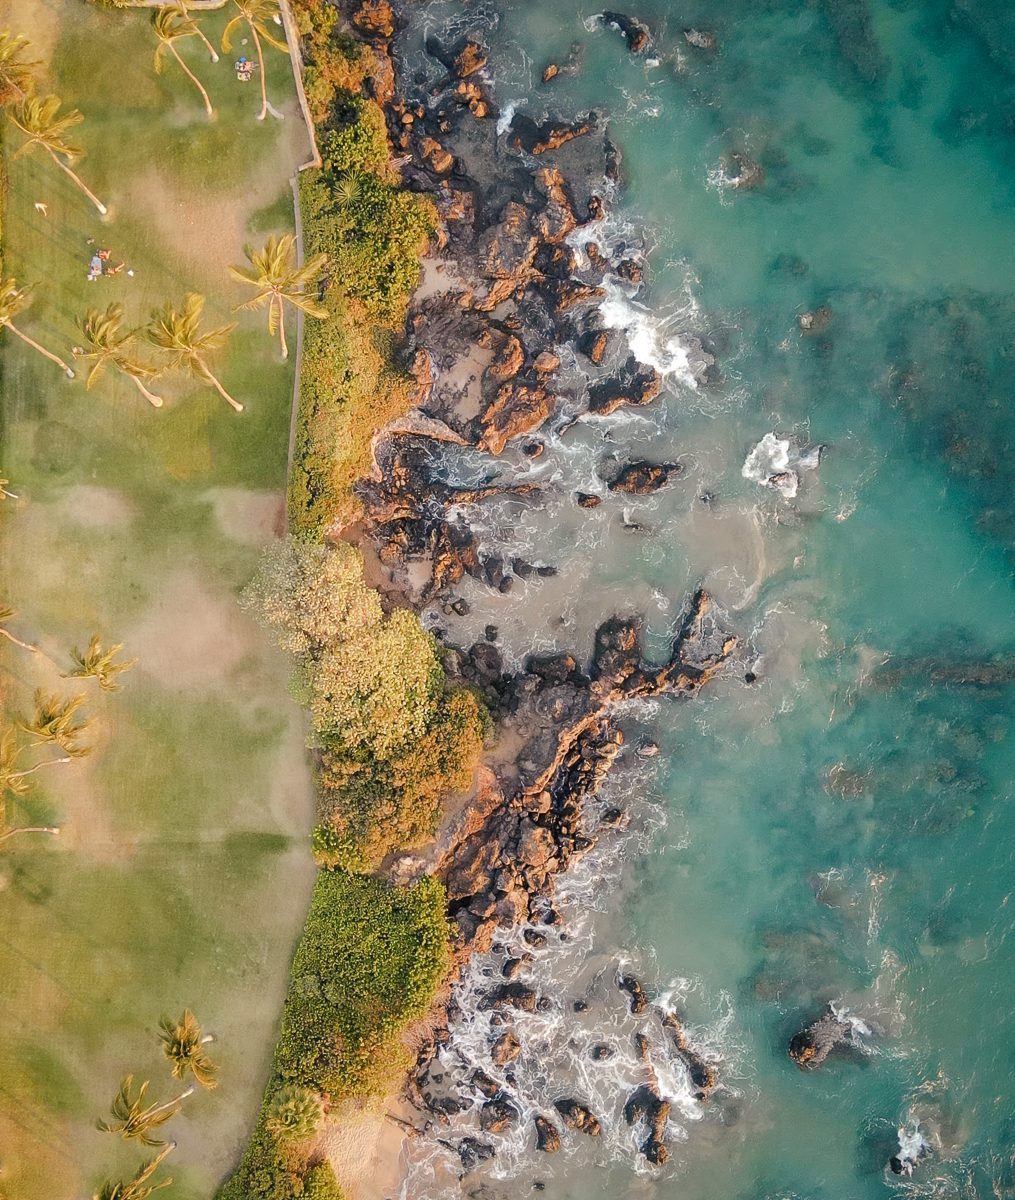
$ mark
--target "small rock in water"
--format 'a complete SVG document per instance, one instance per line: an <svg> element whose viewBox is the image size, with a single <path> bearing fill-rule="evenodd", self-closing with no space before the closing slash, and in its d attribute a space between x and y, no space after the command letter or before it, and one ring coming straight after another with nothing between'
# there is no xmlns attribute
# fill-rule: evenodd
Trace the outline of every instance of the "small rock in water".
<svg viewBox="0 0 1015 1200"><path fill-rule="evenodd" d="M532 961L532 954L526 954L520 956L507 959L503 965L502 970L502 974L505 979L513 980L526 965Z"/></svg>
<svg viewBox="0 0 1015 1200"><path fill-rule="evenodd" d="M570 1129L584 1133L592 1137L598 1137L602 1133L601 1124L588 1107L573 1098L554 1101L554 1106L560 1114L565 1125Z"/></svg>
<svg viewBox="0 0 1015 1200"><path fill-rule="evenodd" d="M459 1156L465 1171L471 1171L481 1162L489 1160L494 1154L494 1148L490 1144L471 1137L466 1137L459 1145L458 1150Z"/></svg>
<svg viewBox="0 0 1015 1200"><path fill-rule="evenodd" d="M579 507L586 509L590 509L598 507L602 502L602 497L594 494L578 492L575 495L575 500Z"/></svg>
<svg viewBox="0 0 1015 1200"><path fill-rule="evenodd" d="M480 1126L484 1131L492 1133L503 1133L519 1120L520 1114L517 1108L505 1098L495 1098L487 1101L482 1107L480 1114Z"/></svg>
<svg viewBox="0 0 1015 1200"><path fill-rule="evenodd" d="M554 1153L559 1151L561 1143L559 1131L553 1122L541 1115L537 1115L534 1120L536 1131L536 1149L546 1153Z"/></svg>
<svg viewBox="0 0 1015 1200"><path fill-rule="evenodd" d="M616 1052L615 1048L605 1043L597 1043L591 1047L590 1054L591 1058L595 1061L603 1061L612 1058Z"/></svg>
<svg viewBox="0 0 1015 1200"><path fill-rule="evenodd" d="M826 305L822 305L818 309L800 314L797 321L802 334L809 336L822 332L828 328L832 319L832 309Z"/></svg>
<svg viewBox="0 0 1015 1200"><path fill-rule="evenodd" d="M486 625L484 631L484 637L489 642L496 642L498 635L498 628L493 625Z"/></svg>
<svg viewBox="0 0 1015 1200"><path fill-rule="evenodd" d="M713 50L716 46L716 38L714 33L710 31L691 28L683 31L684 38L688 45L700 49Z"/></svg>
<svg viewBox="0 0 1015 1200"><path fill-rule="evenodd" d="M546 935L534 929L528 928L523 931L523 939L529 945L535 948L539 948L544 947L547 943Z"/></svg>
<svg viewBox="0 0 1015 1200"><path fill-rule="evenodd" d="M642 758L651 758L657 756L659 752L659 748L658 744L648 739L643 739L636 748L636 754Z"/></svg>
<svg viewBox="0 0 1015 1200"><path fill-rule="evenodd" d="M517 1058L521 1051L521 1045L516 1035L510 1030L504 1033L496 1040L491 1049L491 1061L498 1066L504 1066Z"/></svg>
<svg viewBox="0 0 1015 1200"><path fill-rule="evenodd" d="M648 1001L640 981L632 975L622 975L618 981L618 987L629 995L630 1013L635 1014L643 1013L648 1008Z"/></svg>

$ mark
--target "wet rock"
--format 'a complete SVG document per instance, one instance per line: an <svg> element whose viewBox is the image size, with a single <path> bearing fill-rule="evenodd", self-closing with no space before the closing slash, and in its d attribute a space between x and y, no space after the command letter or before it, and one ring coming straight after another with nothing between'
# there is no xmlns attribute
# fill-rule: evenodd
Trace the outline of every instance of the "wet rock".
<svg viewBox="0 0 1015 1200"><path fill-rule="evenodd" d="M597 365L601 365L607 350L609 341L609 334L604 330L590 330L579 339L579 349Z"/></svg>
<svg viewBox="0 0 1015 1200"><path fill-rule="evenodd" d="M737 152L731 156L730 180L733 187L743 190L753 189L762 186L765 180L765 173L763 167L743 153Z"/></svg>
<svg viewBox="0 0 1015 1200"><path fill-rule="evenodd" d="M517 336L510 334L501 339L495 350L494 356L486 370L485 374L488 378L501 382L513 379L521 370L525 362L525 348ZM480 338L480 345L484 344L484 339Z"/></svg>
<svg viewBox="0 0 1015 1200"><path fill-rule="evenodd" d="M534 1119L536 1134L536 1149L545 1153L554 1153L560 1150L561 1141L559 1132L555 1124L547 1118L538 1114Z"/></svg>
<svg viewBox="0 0 1015 1200"><path fill-rule="evenodd" d="M592 1137L598 1137L601 1133L601 1124L587 1106L572 1098L554 1101L554 1106L560 1114L566 1127L575 1131L582 1132Z"/></svg>
<svg viewBox="0 0 1015 1200"><path fill-rule="evenodd" d="M396 26L394 13L389 0L360 0L351 16L351 21L357 30L370 39L388 40L393 36Z"/></svg>
<svg viewBox="0 0 1015 1200"><path fill-rule="evenodd" d="M801 333L806 336L813 336L825 331L832 322L832 309L825 304L815 310L802 313L798 317L798 323Z"/></svg>
<svg viewBox="0 0 1015 1200"><path fill-rule="evenodd" d="M853 1025L830 1010L792 1037L788 1049L789 1056L802 1068L814 1069L820 1066L836 1048L850 1045L852 1041Z"/></svg>
<svg viewBox="0 0 1015 1200"><path fill-rule="evenodd" d="M560 67L557 63L551 62L543 70L541 78L544 84L549 82L557 76L560 72Z"/></svg>
<svg viewBox="0 0 1015 1200"><path fill-rule="evenodd" d="M680 1020L673 1013L663 1013L662 1024L669 1033L675 1050L687 1069L694 1092L695 1098L703 1101L707 1099L716 1084L716 1075L714 1067L691 1047L688 1042Z"/></svg>
<svg viewBox="0 0 1015 1200"><path fill-rule="evenodd" d="M552 121L539 125L530 118L517 113L513 118L508 143L514 148L536 156L558 149L574 139L585 136L598 127L598 119L594 113L589 113L586 117L578 119L571 123L560 123Z"/></svg>
<svg viewBox="0 0 1015 1200"><path fill-rule="evenodd" d="M560 367L560 359L558 355L552 351L544 350L536 358L533 364L533 369L538 373L551 373Z"/></svg>
<svg viewBox="0 0 1015 1200"><path fill-rule="evenodd" d="M635 753L641 758L651 758L658 755L660 749L657 743L647 739L641 740L636 748Z"/></svg>
<svg viewBox="0 0 1015 1200"><path fill-rule="evenodd" d="M480 1069L476 1069L472 1073L469 1080L470 1084L474 1087L483 1095L489 1099L496 1097L501 1091L500 1084L485 1072Z"/></svg>
<svg viewBox="0 0 1015 1200"><path fill-rule="evenodd" d="M691 28L683 30L683 35L687 44L697 49L712 50L716 49L716 39L715 34L711 31Z"/></svg>
<svg viewBox="0 0 1015 1200"><path fill-rule="evenodd" d="M541 866L556 855L556 843L551 830L526 820L522 824L516 855L519 862L527 866Z"/></svg>
<svg viewBox="0 0 1015 1200"><path fill-rule="evenodd" d="M484 996L479 1003L479 1007L484 1010L504 1008L511 1008L527 1012L534 1012L536 1008L536 994L533 988L525 984L515 980L500 985Z"/></svg>
<svg viewBox="0 0 1015 1200"><path fill-rule="evenodd" d="M480 1127L487 1133L503 1133L520 1119L520 1112L507 1098L495 1098L484 1103L480 1111Z"/></svg>
<svg viewBox="0 0 1015 1200"><path fill-rule="evenodd" d="M509 1030L498 1037L491 1049L491 1061L498 1066L503 1066L515 1060L521 1052L521 1044L515 1034Z"/></svg>
<svg viewBox="0 0 1015 1200"><path fill-rule="evenodd" d="M605 1043L596 1043L591 1047L590 1056L594 1061L605 1061L610 1059L615 1056L616 1052L615 1048Z"/></svg>
<svg viewBox="0 0 1015 1200"><path fill-rule="evenodd" d="M632 356L619 377L593 386L589 394L589 413L597 415L608 415L625 405L643 406L654 400L660 394L662 379L653 368L638 369L638 365Z"/></svg>
<svg viewBox="0 0 1015 1200"><path fill-rule="evenodd" d="M604 11L601 15L604 24L621 32L625 38L630 51L635 54L640 54L647 48L651 40L649 30L637 20L625 14L612 11Z"/></svg>
<svg viewBox="0 0 1015 1200"><path fill-rule="evenodd" d="M623 1117L629 1126L643 1119L649 1124L649 1134L641 1148L647 1159L654 1164L662 1165L669 1159L669 1151L663 1141L671 1107L669 1102L662 1099L655 1086L641 1085L629 1097L625 1104Z"/></svg>
<svg viewBox="0 0 1015 1200"><path fill-rule="evenodd" d="M450 605L450 610L459 616L466 616L470 611L470 607L467 601L463 598L459 598Z"/></svg>
<svg viewBox="0 0 1015 1200"><path fill-rule="evenodd" d="M537 930L529 928L524 930L522 935L525 942L534 948L541 948L546 946L547 942L546 935Z"/></svg>
<svg viewBox="0 0 1015 1200"><path fill-rule="evenodd" d="M644 1012L648 1006L648 1001L640 981L634 976L625 974L619 978L618 983L620 990L626 992L629 998L629 1008L631 1013L636 1015Z"/></svg>
<svg viewBox="0 0 1015 1200"><path fill-rule="evenodd" d="M602 497L594 494L578 492L575 495L575 500L579 507L586 509L592 509L598 507L602 502Z"/></svg>
<svg viewBox="0 0 1015 1200"><path fill-rule="evenodd" d="M454 165L454 156L434 138L427 136L421 140L419 148L420 154L424 162L435 174L442 175L450 173Z"/></svg>
<svg viewBox="0 0 1015 1200"><path fill-rule="evenodd" d="M536 186L545 199L545 206L535 215L534 225L543 241L551 246L561 242L577 227L579 222L562 173L556 168L541 168L535 175Z"/></svg>
<svg viewBox="0 0 1015 1200"><path fill-rule="evenodd" d="M482 434L477 444L479 448L493 455L500 455L509 440L531 432L541 426L553 411L556 398L542 386L514 382L503 385L498 391L496 398L484 411L481 416Z"/></svg>
<svg viewBox="0 0 1015 1200"><path fill-rule="evenodd" d="M607 485L610 491L627 494L646 495L661 489L682 472L682 466L677 463L652 463L642 460L626 464L620 471Z"/></svg>
<svg viewBox="0 0 1015 1200"><path fill-rule="evenodd" d="M464 79L485 67L488 61L486 52L480 44L468 39L455 56L453 67L454 74L459 79Z"/></svg>
<svg viewBox="0 0 1015 1200"><path fill-rule="evenodd" d="M502 976L508 980L514 980L520 972L527 965L532 962L532 955L527 953L520 956L510 958L505 961L502 967Z"/></svg>
<svg viewBox="0 0 1015 1200"><path fill-rule="evenodd" d="M643 265L638 259L628 258L618 263L614 269L614 274L628 283L636 287L643 281Z"/></svg>
<svg viewBox="0 0 1015 1200"><path fill-rule="evenodd" d="M495 1152L492 1145L470 1136L465 1138L459 1143L458 1152L463 1168L467 1171L473 1170L479 1163L487 1161L493 1157Z"/></svg>

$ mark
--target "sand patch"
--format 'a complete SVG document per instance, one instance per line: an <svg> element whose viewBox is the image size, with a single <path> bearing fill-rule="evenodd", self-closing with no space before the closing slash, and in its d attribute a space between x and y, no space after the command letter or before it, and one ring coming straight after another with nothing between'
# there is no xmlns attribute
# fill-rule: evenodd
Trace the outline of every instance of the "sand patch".
<svg viewBox="0 0 1015 1200"><path fill-rule="evenodd" d="M336 1123L326 1130L318 1145L330 1162L345 1194L352 1200L380 1200L397 1194L402 1177L402 1147L406 1136L404 1130L386 1117L382 1109L368 1109L350 1101L339 1106Z"/></svg>
<svg viewBox="0 0 1015 1200"><path fill-rule="evenodd" d="M139 661L136 669L154 678L164 687L187 687L220 683L227 687L229 677L255 648L252 625L239 608L233 596L227 593L214 594L196 573L183 571L168 578L148 613L126 640Z"/></svg>
<svg viewBox="0 0 1015 1200"><path fill-rule="evenodd" d="M225 536L241 544L253 546L263 546L283 534L285 519L285 498L281 492L222 487L209 489L203 496L213 507L218 527Z"/></svg>
<svg viewBox="0 0 1015 1200"><path fill-rule="evenodd" d="M128 525L132 517L132 508L122 495L111 489L97 486L81 484L68 489L59 504L59 511L67 520L84 527L102 529L123 528Z"/></svg>

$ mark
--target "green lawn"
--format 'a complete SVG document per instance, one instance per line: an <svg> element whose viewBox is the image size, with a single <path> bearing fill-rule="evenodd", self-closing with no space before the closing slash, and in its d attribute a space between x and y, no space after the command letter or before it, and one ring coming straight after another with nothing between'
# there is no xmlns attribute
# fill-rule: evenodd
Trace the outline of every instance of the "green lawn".
<svg viewBox="0 0 1015 1200"><path fill-rule="evenodd" d="M257 314L231 314L244 292L225 273L246 243L293 226L289 178L307 151L287 58L270 50L269 93L286 120L257 123L258 87L238 83L230 66L241 45L214 67L196 40L182 50L219 112L209 124L196 91L172 62L154 75L149 13L99 11L81 0L12 0L10 28L27 34L47 64L45 85L87 116L72 138L87 151L76 169L111 208L106 221L43 156L11 160L4 271L37 288L21 328L65 358L78 339L74 323L87 307L121 301L131 322L141 323L154 305L193 289L207 294L209 322L241 321L228 349L214 360L225 386L247 406L239 417L213 392L178 377L157 382L167 406L154 411L129 382L108 376L90 393L6 334L1 335L0 465L23 500L0 507L0 597L20 610L16 631L60 657L97 631L141 660L113 696L87 686L95 753L47 778L15 815L61 824L59 840L18 838L0 846L0 1196L5 1200L80 1200L118 1167L137 1165L142 1152L94 1129L123 1073L134 1071L164 1097L171 1086L154 1032L159 1015L191 1006L214 1034L223 1078L218 1091L194 1096L168 1131L179 1143L165 1197L208 1197L233 1164L256 1114L273 1047L291 952L306 912L315 873L305 840L313 814L302 718L286 694L286 667L235 600L282 516L292 377ZM3 698L9 710L27 707L35 685L70 686L20 652L4 650ZM135 272L89 283L85 275L93 244ZM202 19L214 42L227 18L225 11ZM5 131L5 150L17 148L17 131Z"/></svg>

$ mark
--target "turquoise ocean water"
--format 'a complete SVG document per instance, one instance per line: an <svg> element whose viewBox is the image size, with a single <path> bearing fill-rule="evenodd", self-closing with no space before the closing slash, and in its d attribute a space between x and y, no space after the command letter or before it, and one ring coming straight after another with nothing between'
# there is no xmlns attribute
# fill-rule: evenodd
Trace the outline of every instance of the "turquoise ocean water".
<svg viewBox="0 0 1015 1200"><path fill-rule="evenodd" d="M633 716L663 748L653 772L614 785L665 818L600 879L592 956L633 955L653 989L671 989L720 1060L724 1091L697 1119L674 1123L673 1159L661 1172L593 1147L529 1164L524 1179L487 1180L496 1196L541 1182L549 1198L648 1195L685 1200L866 1200L888 1194L1005 1199L1015 1196L1015 1019L1015 829L1011 669L1015 656L1012 592L1015 456L1015 9L985 0L684 0L642 0L628 11L653 29L653 48L640 58L574 0L528 0L472 10L463 19L487 33L498 97L535 116L598 109L625 155L612 229L648 245L641 333L660 354L683 334L704 334L716 349L719 381L695 391L675 376L652 413L579 428L561 439L554 470L612 452L686 462L681 482L629 512L648 532L617 532L619 507L602 506L594 532L546 512L528 515L530 544L560 566L569 605L512 596L499 614L509 647L563 614L571 643L587 649L595 620L626 604L646 612L654 650L661 650L686 590L704 580L747 645L758 681L727 678L690 706L659 705ZM787 1038L832 999L875 1028L862 1053L804 1074L786 1057ZM768 432L801 447L826 447L792 500L741 475L745 455ZM934 1149L909 1179L885 1170L906 1123L915 1123ZM541 68L575 42L585 49L581 72L539 88ZM750 191L729 186L734 152L762 164L765 183ZM827 329L802 338L796 317L823 304L832 310ZM690 26L715 33L715 51L694 50L682 34Z"/></svg>

